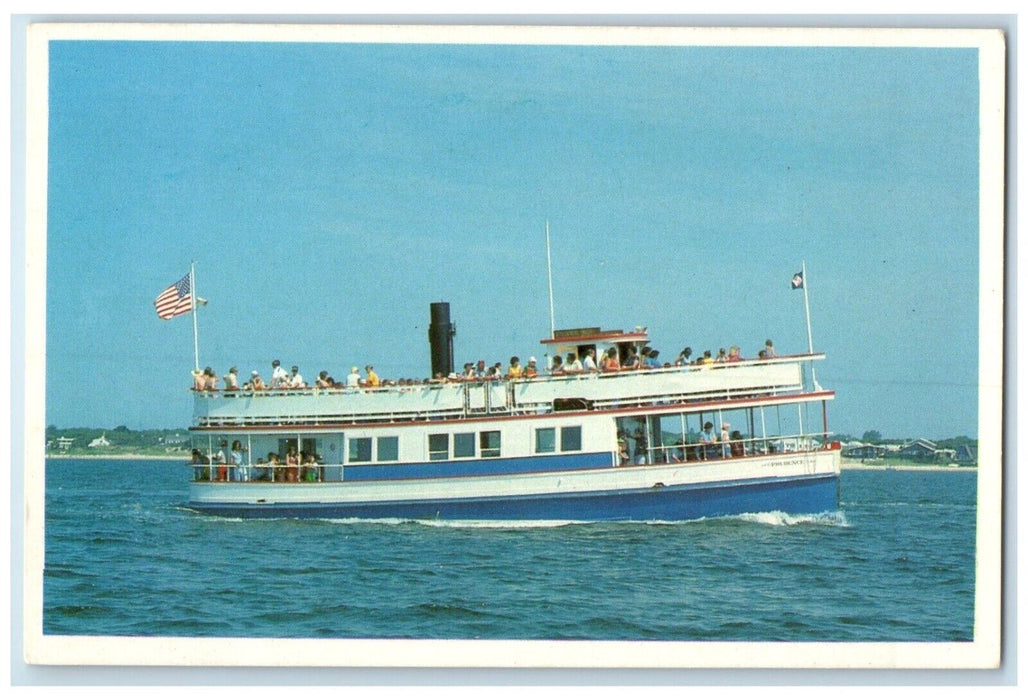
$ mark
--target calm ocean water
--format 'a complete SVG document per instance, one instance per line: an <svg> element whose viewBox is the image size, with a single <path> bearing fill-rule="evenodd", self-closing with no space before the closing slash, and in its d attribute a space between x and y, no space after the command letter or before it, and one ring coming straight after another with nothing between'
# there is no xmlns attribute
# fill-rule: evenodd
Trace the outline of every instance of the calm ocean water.
<svg viewBox="0 0 1028 700"><path fill-rule="evenodd" d="M440 524L409 522L243 521L212 518L186 510L188 468L172 461L47 460L44 619L45 634L227 637L569 639L699 641L964 641L973 639L976 486L973 472L844 471L841 513L795 519L775 513L670 524Z"/></svg>

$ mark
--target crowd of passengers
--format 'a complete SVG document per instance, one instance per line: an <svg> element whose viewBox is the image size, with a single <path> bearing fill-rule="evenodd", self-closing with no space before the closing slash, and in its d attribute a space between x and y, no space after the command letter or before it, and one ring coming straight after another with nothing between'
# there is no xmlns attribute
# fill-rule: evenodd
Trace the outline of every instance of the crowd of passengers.
<svg viewBox="0 0 1028 700"><path fill-rule="evenodd" d="M540 372L536 358L531 356L526 366L522 366L518 356L512 356L505 373L500 361L487 367L485 360L465 363L461 373L452 373L446 376L439 372L431 379L380 380L372 365L366 365L363 377L358 367L353 366L343 382L339 382L325 370L321 371L312 385L307 383L295 364L288 373L278 359L272 362L270 380L266 383L257 370L252 371L249 380L241 384L237 368L232 366L224 378L224 391L258 392L267 390L373 388L384 386L410 386L456 382L532 378L539 376ZM634 346L629 346L624 359L620 358L617 348L610 348L597 360L595 350L590 347L581 358L574 352L567 352L566 359L558 355L550 358L547 374L553 376L594 372L613 372L691 366L703 366L744 361L738 345L732 345L727 349L721 348L715 357L709 349L694 358L691 347L685 347L672 364L659 359L659 350L646 346L637 351ZM218 391L219 379L210 366L202 370L192 370L193 389L197 391ZM758 359L765 360L777 357L773 343L769 338L758 354Z"/></svg>
<svg viewBox="0 0 1028 700"><path fill-rule="evenodd" d="M640 427L630 436L623 430L618 430L618 446L621 465L644 464L655 462L678 462L723 459L746 456L748 454L774 452L774 442L765 442L762 446L753 441L749 446L739 430L730 430L731 426L726 422L722 423L720 433L715 432L713 423L708 420L694 442L686 442L684 438L675 444L659 446L650 454L647 437Z"/></svg>
<svg viewBox="0 0 1028 700"><path fill-rule="evenodd" d="M285 455L281 456L274 452L269 452L266 458L258 458L255 464L250 463L246 449L239 440L235 440L229 448L227 440L222 440L218 451L212 454L205 454L198 448L193 448L191 464L195 465L194 479L198 481L222 481L305 482L318 482L322 480L322 459L319 454L299 452L293 445L288 448Z"/></svg>

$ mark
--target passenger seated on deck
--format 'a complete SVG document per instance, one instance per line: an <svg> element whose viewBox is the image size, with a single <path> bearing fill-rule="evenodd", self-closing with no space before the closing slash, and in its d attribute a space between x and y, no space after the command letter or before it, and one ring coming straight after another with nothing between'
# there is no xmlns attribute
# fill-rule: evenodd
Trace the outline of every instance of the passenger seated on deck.
<svg viewBox="0 0 1028 700"><path fill-rule="evenodd" d="M710 350L705 350L702 358L697 363L706 366L712 365L714 361Z"/></svg>
<svg viewBox="0 0 1028 700"><path fill-rule="evenodd" d="M347 388L358 388L361 384L361 379L358 367L353 366L350 372L347 376L345 384Z"/></svg>
<svg viewBox="0 0 1028 700"><path fill-rule="evenodd" d="M730 438L731 440L731 455L734 457L738 457L745 456L745 447L743 441L743 437L740 431L736 430L731 432Z"/></svg>
<svg viewBox="0 0 1028 700"><path fill-rule="evenodd" d="M676 359L675 366L686 366L692 364L691 354L692 356L692 351L691 347L685 347Z"/></svg>
<svg viewBox="0 0 1028 700"><path fill-rule="evenodd" d="M718 453L716 444L717 440L713 428L713 423L708 421L704 425L704 429L700 434L698 440L702 449L701 454L703 459L713 459L717 458Z"/></svg>
<svg viewBox="0 0 1028 700"><path fill-rule="evenodd" d="M464 364L463 369L461 376L462 379L468 380L476 378L476 373L475 368L473 363L468 362Z"/></svg>
<svg viewBox="0 0 1028 700"><path fill-rule="evenodd" d="M198 369L191 370L191 374L193 381L193 391L203 391L206 386L206 378L202 371Z"/></svg>
<svg viewBox="0 0 1028 700"><path fill-rule="evenodd" d="M332 388L334 382L331 381L328 374L326 370L322 370L319 374L316 383L316 388Z"/></svg>
<svg viewBox="0 0 1028 700"><path fill-rule="evenodd" d="M727 362L728 358L725 348L720 348L717 356L715 360L716 363L723 363Z"/></svg>
<svg viewBox="0 0 1028 700"><path fill-rule="evenodd" d="M503 376L502 366L500 362L496 362L493 366L489 368L487 375L488 378L492 380L497 380L502 378Z"/></svg>
<svg viewBox="0 0 1028 700"><path fill-rule="evenodd" d="M288 381L288 387L294 389L304 388L307 386L302 376L299 372L298 367L294 365L291 369L291 375Z"/></svg>
<svg viewBox="0 0 1028 700"><path fill-rule="evenodd" d="M238 376L238 371L236 367L232 367L224 377L225 385L225 391L239 391Z"/></svg>
<svg viewBox="0 0 1028 700"><path fill-rule="evenodd" d="M740 348L736 345L732 345L729 349L728 355L727 362L738 362L742 360Z"/></svg>
<svg viewBox="0 0 1028 700"><path fill-rule="evenodd" d="M771 339L767 339L765 342L765 350L768 358L773 358L777 357L777 355L773 343Z"/></svg>
<svg viewBox="0 0 1028 700"><path fill-rule="evenodd" d="M655 369L661 367L661 363L658 359L659 354L659 350L653 349L648 353L646 363L646 367L650 369Z"/></svg>

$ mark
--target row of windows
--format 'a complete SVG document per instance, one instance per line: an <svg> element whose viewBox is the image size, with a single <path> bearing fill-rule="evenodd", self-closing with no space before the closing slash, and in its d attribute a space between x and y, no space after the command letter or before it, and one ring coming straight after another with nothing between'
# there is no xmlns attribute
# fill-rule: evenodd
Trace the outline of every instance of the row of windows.
<svg viewBox="0 0 1028 700"><path fill-rule="evenodd" d="M453 434L447 433L429 434L428 439L429 460L434 461L477 457L486 458L501 456L501 432L497 430ZM347 458L348 463L394 462L399 460L398 436L385 436L376 438L366 437L349 438ZM569 426L560 428L537 428L535 432L534 453L539 454L578 451L582 449L581 426Z"/></svg>

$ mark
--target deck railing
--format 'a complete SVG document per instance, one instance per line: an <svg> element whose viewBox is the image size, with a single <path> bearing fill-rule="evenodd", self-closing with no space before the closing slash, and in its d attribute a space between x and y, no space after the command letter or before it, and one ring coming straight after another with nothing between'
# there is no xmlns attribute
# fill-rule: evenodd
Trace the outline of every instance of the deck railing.
<svg viewBox="0 0 1028 700"><path fill-rule="evenodd" d="M515 379L480 379L454 382L353 388L270 389L259 391L195 391L194 419L197 427L264 426L288 424L311 425L453 419L490 415L510 415L544 413L563 410L616 408L796 392L803 388L801 363L824 358L823 354L789 356L762 360L608 372L583 372Z"/></svg>

